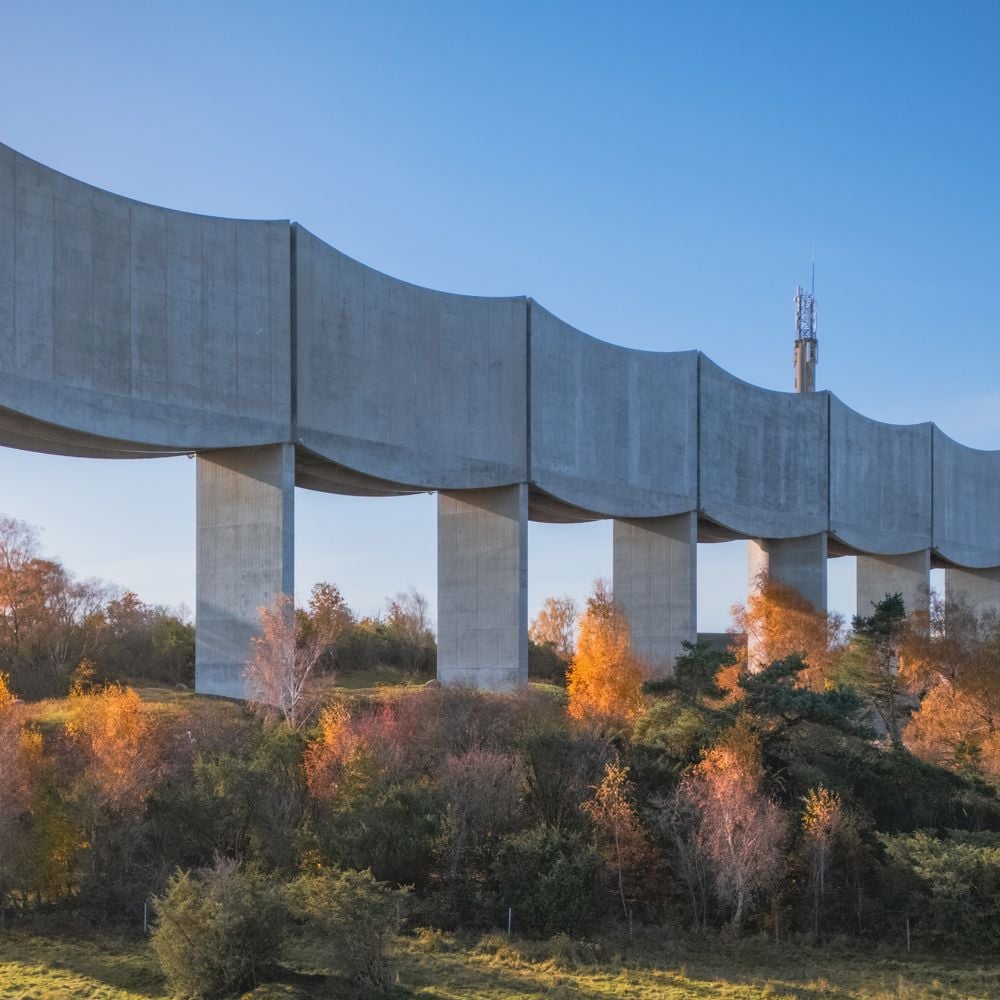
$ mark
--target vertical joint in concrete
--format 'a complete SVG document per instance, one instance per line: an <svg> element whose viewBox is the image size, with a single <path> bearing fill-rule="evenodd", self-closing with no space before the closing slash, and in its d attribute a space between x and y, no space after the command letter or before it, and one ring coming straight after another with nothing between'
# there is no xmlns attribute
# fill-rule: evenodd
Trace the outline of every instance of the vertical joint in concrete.
<svg viewBox="0 0 1000 1000"><path fill-rule="evenodd" d="M697 515L693 512L672 516L614 521L613 540L613 595L630 622L633 649L646 661L653 675L662 676L671 672L677 657L683 653L682 642L696 642Z"/></svg>
<svg viewBox="0 0 1000 1000"><path fill-rule="evenodd" d="M291 443L200 453L197 459L196 691L238 698L244 697L243 671L250 654L250 640L259 630L259 607L269 605L280 593L292 594L294 585L294 448Z"/></svg>
<svg viewBox="0 0 1000 1000"><path fill-rule="evenodd" d="M527 683L527 549L528 491L526 483L503 487L438 493L438 679L443 683L462 683L489 690L506 690Z"/></svg>
<svg viewBox="0 0 1000 1000"><path fill-rule="evenodd" d="M901 593L906 612L910 613L918 610L928 610L930 585L930 549L925 549L902 555L887 556L859 555L857 559L856 591L857 595L857 615L868 616L872 614L874 605L889 595Z"/></svg>

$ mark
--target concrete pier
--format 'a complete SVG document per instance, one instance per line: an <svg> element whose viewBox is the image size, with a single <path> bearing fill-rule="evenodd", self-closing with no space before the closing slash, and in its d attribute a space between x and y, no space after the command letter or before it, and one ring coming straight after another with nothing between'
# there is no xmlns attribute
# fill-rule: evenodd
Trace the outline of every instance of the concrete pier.
<svg viewBox="0 0 1000 1000"><path fill-rule="evenodd" d="M258 608L270 604L280 593L294 593L294 447L288 443L275 445L199 453L197 460L197 507L196 688L199 693L243 697L243 672L250 654L250 640L259 628Z"/></svg>
<svg viewBox="0 0 1000 1000"><path fill-rule="evenodd" d="M613 521L613 587L615 600L622 607L631 625L633 648L647 663L653 675L661 676L671 672L677 657L683 653L682 642L696 642L697 517L694 512L674 516Z"/></svg>
<svg viewBox="0 0 1000 1000"><path fill-rule="evenodd" d="M526 484L438 494L438 679L443 683L462 683L488 690L506 690L527 683L527 548L528 492Z"/></svg>
<svg viewBox="0 0 1000 1000"><path fill-rule="evenodd" d="M976 570L945 568L945 599L965 599L980 615L988 611L1000 615L1000 568Z"/></svg>
<svg viewBox="0 0 1000 1000"><path fill-rule="evenodd" d="M930 579L930 551L926 549L916 552L893 556L881 556L861 555L857 556L857 614L866 617L872 614L873 605L889 595L902 594L905 609L908 614L919 609L928 610Z"/></svg>
<svg viewBox="0 0 1000 1000"><path fill-rule="evenodd" d="M930 423L892 426L856 412L828 392L781 393L750 385L696 350L638 351L594 339L524 296L480 297L441 292L396 279L349 257L290 220L238 220L204 216L136 202L59 173L0 143L0 446L81 457L128 458L198 454L197 689L238 696L259 606L292 589L292 487L371 497L439 492L441 681L507 689L526 680L526 518L555 523L615 520L615 591L631 617L636 646L660 666L668 666L684 636L694 634L694 518L715 538L750 540L750 575L764 568L825 611L827 546L859 555L859 609L898 589L912 607L928 570L929 551L947 570L948 590L967 592L976 607L1000 606L1000 453L962 446Z"/></svg>
<svg viewBox="0 0 1000 1000"><path fill-rule="evenodd" d="M763 571L770 577L792 587L804 597L819 611L825 612L827 608L827 537L824 532L813 535L788 539L750 539L748 546L748 565L750 588L754 587L758 575Z"/></svg>

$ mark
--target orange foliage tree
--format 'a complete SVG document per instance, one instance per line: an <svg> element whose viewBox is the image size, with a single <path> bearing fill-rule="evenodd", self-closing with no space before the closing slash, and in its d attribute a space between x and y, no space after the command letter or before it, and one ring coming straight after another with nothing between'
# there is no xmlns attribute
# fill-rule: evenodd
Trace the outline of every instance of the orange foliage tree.
<svg viewBox="0 0 1000 1000"><path fill-rule="evenodd" d="M576 651L567 673L568 711L573 718L600 721L631 721L641 712L643 704L643 665L632 649L629 623L621 608L614 603L610 590L603 581L596 581L593 594L587 599L587 606L579 621Z"/></svg>
<svg viewBox="0 0 1000 1000"><path fill-rule="evenodd" d="M702 759L683 780L682 794L698 811L697 849L707 859L719 900L732 909L732 926L738 930L755 896L771 887L781 875L787 827L781 808L766 795L762 788L764 775L759 739L742 717L714 746L703 752Z"/></svg>
<svg viewBox="0 0 1000 1000"><path fill-rule="evenodd" d="M731 635L746 635L747 667L752 670L795 654L800 655L808 666L801 676L810 687L821 689L845 647L843 618L838 614L819 611L795 589L761 572L754 580L753 590L746 603L733 605ZM742 659L743 649L737 649L737 655Z"/></svg>
<svg viewBox="0 0 1000 1000"><path fill-rule="evenodd" d="M307 746L304 756L304 764L307 786L311 795L321 802L329 802L353 787L359 775L365 768L369 748L360 727L343 704L336 703L323 710L319 717L316 736Z"/></svg>
<svg viewBox="0 0 1000 1000"><path fill-rule="evenodd" d="M910 618L899 652L899 673L913 691L923 694L921 702L902 735L905 744L916 756L956 771L971 771L1000 786L1000 621L994 613L980 614L960 597L944 599L933 594L929 611Z"/></svg>
<svg viewBox="0 0 1000 1000"><path fill-rule="evenodd" d="M71 695L71 714L67 726L67 733L81 765L81 792L94 812L108 812L116 816L136 818L143 814L147 798L161 775L161 743L159 730L148 708L134 688L110 685L88 692Z"/></svg>
<svg viewBox="0 0 1000 1000"><path fill-rule="evenodd" d="M812 889L813 903L813 937L819 939L822 905L826 890L826 877L831 861L834 839L845 818L842 802L837 794L821 786L809 791L805 797L802 824L804 843L809 865L809 877Z"/></svg>
<svg viewBox="0 0 1000 1000"><path fill-rule="evenodd" d="M65 728L68 744L73 753L73 763L64 776L68 780L67 810L53 809L47 819L50 858L42 864L45 879L51 883L61 877L74 882L78 877L90 890L113 896L126 891L150 796L164 770L162 732L148 707L133 688L114 685L70 695L70 715ZM64 859L53 867L51 863L58 853ZM76 857L82 854L83 865L77 871Z"/></svg>
<svg viewBox="0 0 1000 1000"><path fill-rule="evenodd" d="M629 917L628 900L641 896L640 887L649 884L650 877L658 865L658 860L631 800L632 791L628 776L628 769L614 762L608 762L604 775L593 796L582 804L583 810L592 820L600 835L605 863L615 876L617 891L625 918ZM626 893L626 880L632 890Z"/></svg>
<svg viewBox="0 0 1000 1000"><path fill-rule="evenodd" d="M41 765L42 742L40 734L26 726L18 703L9 690L5 675L0 674L0 928L4 927L7 898L12 888L12 868L19 852L21 823L32 807L36 794Z"/></svg>

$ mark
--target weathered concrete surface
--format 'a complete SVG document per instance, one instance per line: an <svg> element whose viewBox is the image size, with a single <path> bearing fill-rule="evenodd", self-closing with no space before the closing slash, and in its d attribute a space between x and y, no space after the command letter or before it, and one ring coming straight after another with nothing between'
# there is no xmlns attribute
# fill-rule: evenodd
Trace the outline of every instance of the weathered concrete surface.
<svg viewBox="0 0 1000 1000"><path fill-rule="evenodd" d="M987 613L1000 614L1000 568L977 570L963 570L952 568L945 568L945 596L947 600L956 599L967 601L980 614Z"/></svg>
<svg viewBox="0 0 1000 1000"><path fill-rule="evenodd" d="M695 510L697 503L697 351L662 354L630 350L604 343L578 331L531 301L531 479L541 490L576 507L615 517L653 517Z"/></svg>
<svg viewBox="0 0 1000 1000"><path fill-rule="evenodd" d="M622 607L630 623L633 648L648 664L653 675L662 676L671 672L677 657L683 653L682 642L696 642L697 515L692 512L676 516L613 521L613 589L615 601Z"/></svg>
<svg viewBox="0 0 1000 1000"><path fill-rule="evenodd" d="M290 439L290 285L288 223L227 220L173 211L125 199L64 176L0 144L0 407L65 430L57 439L64 454L92 454L93 440L100 437L109 457L124 452L184 451L268 443Z"/></svg>
<svg viewBox="0 0 1000 1000"><path fill-rule="evenodd" d="M830 530L834 536L851 547L868 553L890 555L930 548L932 531L932 423L906 426L892 425L872 420L852 410L835 397L830 397Z"/></svg>
<svg viewBox="0 0 1000 1000"><path fill-rule="evenodd" d="M792 587L813 604L817 610L825 612L827 608L827 538L824 532L813 535L788 539L752 539L748 545L748 571L750 590L754 589L758 578L761 573Z"/></svg>
<svg viewBox="0 0 1000 1000"><path fill-rule="evenodd" d="M288 474L310 489L369 495L441 490L447 578L442 624L448 676L504 685L520 682L524 657L509 622L524 630L523 585L507 586L515 567L524 576L522 532L528 496L532 516L545 520L634 519L696 515L720 537L751 538L756 559L825 608L825 546L880 558L921 551L959 571L1000 567L1000 453L964 448L930 425L894 427L868 420L827 394L776 393L743 383L697 352L658 354L628 350L588 338L526 298L476 298L433 291L391 278L346 257L297 225L282 221L236 221L177 212L125 199L64 176L0 145L0 444L74 456L131 457L263 447L281 454L281 503L273 506L267 473L228 469L256 497L247 519L207 528L199 544L200 674L220 663L219 688L232 689L232 660L264 591L291 580L284 547L257 552L257 536L285 539L291 529ZM630 539L632 565L660 566L665 542L656 532ZM229 509L219 459L208 457L204 485L206 510ZM677 563L677 593L687 592L692 565ZM458 523L481 523L460 545ZM641 623L652 648L667 638ZM496 488L497 511L479 501ZM501 562L494 578L488 568L491 550Z"/></svg>
<svg viewBox="0 0 1000 1000"><path fill-rule="evenodd" d="M937 553L954 564L969 568L988 568L1000 565L1000 452L972 449L957 443L935 427L934 432L934 518L933 547Z"/></svg>
<svg viewBox="0 0 1000 1000"><path fill-rule="evenodd" d="M828 405L826 393L806 394L782 393L761 389L737 379L703 356L700 360L699 424L700 508L705 515L745 538L794 538L828 529L828 479L827 475Z"/></svg>
<svg viewBox="0 0 1000 1000"><path fill-rule="evenodd" d="M402 484L433 489L457 489L493 486L527 479L526 298L481 298L443 293L393 279L351 259L295 225L297 397L298 442L317 455L361 473Z"/></svg>
<svg viewBox="0 0 1000 1000"><path fill-rule="evenodd" d="M901 593L906 613L928 608L930 584L930 549L923 549L916 552L892 556L858 556L856 582L857 604L857 614L863 616L872 615L873 605L889 595Z"/></svg>
<svg viewBox="0 0 1000 1000"><path fill-rule="evenodd" d="M197 505L196 690L201 693L243 698L244 686L242 674L250 654L250 638L259 631L259 607L270 605L279 594L294 592L294 450L290 444L200 453L197 462Z"/></svg>
<svg viewBox="0 0 1000 1000"><path fill-rule="evenodd" d="M438 679L443 683L460 683L491 690L506 690L527 683L527 485L521 484L500 488L439 493L438 549Z"/></svg>

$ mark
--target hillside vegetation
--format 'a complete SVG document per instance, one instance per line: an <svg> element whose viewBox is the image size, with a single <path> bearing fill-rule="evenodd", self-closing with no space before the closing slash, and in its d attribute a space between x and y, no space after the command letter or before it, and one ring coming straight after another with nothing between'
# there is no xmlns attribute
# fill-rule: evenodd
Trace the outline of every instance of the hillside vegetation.
<svg viewBox="0 0 1000 1000"><path fill-rule="evenodd" d="M51 594L32 602L39 569L34 556L0 578L10 595L0 610L0 703L0 954L0 996L149 996L314 995L535 996L994 996L1000 943L1000 624L954 603L907 616L898 595L888 595L850 630L765 578L735 620L750 649L689 646L668 677L656 678L633 650L627 620L606 585L597 586L579 617L568 600L550 602L533 625L533 663L546 681L501 695L426 681L435 650L424 599L398 594L382 617L357 619L332 585L318 585L305 609L283 597L262 613L262 631L247 654L248 703L200 697L161 674L181 622L130 597L113 599L49 635ZM94 652L69 668L70 638Z"/></svg>

